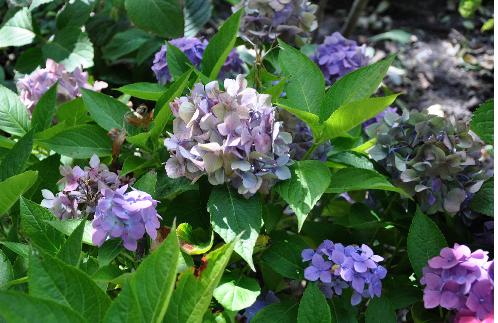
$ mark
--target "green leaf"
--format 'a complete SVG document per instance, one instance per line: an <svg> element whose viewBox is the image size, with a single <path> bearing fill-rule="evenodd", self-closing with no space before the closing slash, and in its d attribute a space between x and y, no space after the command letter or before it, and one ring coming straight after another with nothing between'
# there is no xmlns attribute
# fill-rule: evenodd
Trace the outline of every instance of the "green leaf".
<svg viewBox="0 0 498 323"><path fill-rule="evenodd" d="M125 104L111 97L101 93L85 89L81 89L84 103L86 108L95 122L103 128L108 131L114 128L122 129L124 124L124 117L130 110Z"/></svg>
<svg viewBox="0 0 498 323"><path fill-rule="evenodd" d="M324 295L320 290L315 283L309 282L305 290L299 306L298 312L297 323L327 323L331 322L331 313L326 299Z"/></svg>
<svg viewBox="0 0 498 323"><path fill-rule="evenodd" d="M111 303L110 299L102 289L86 274L80 270L67 264L60 260L45 253L39 257L34 255L30 258L28 274L29 280L29 290L30 296L48 299L52 300L62 305L70 307L75 311L82 314L89 322L101 322L107 309Z"/></svg>
<svg viewBox="0 0 498 323"><path fill-rule="evenodd" d="M166 55L167 57L168 69L173 79L175 80L182 76L184 73L188 72L192 65L192 63L185 53L175 46L168 42L167 45L167 50Z"/></svg>
<svg viewBox="0 0 498 323"><path fill-rule="evenodd" d="M0 241L0 244L4 245L7 248L11 251L24 258L28 258L29 256L30 251L30 247L28 244L12 242L8 241Z"/></svg>
<svg viewBox="0 0 498 323"><path fill-rule="evenodd" d="M84 105L82 97L79 97L71 101L65 103L61 105L57 108L56 115L59 122L65 122L66 126L68 127L72 126L81 125L85 123L91 122L92 120L89 115L87 110Z"/></svg>
<svg viewBox="0 0 498 323"><path fill-rule="evenodd" d="M209 78L213 80L217 79L219 73L228 56L235 44L240 23L241 16L243 13L243 9L240 9L226 20L215 35L211 39L204 52L201 65L203 74L209 76Z"/></svg>
<svg viewBox="0 0 498 323"><path fill-rule="evenodd" d="M0 290L4 290L7 283L15 278L13 269L11 264L9 260L1 250L0 251Z"/></svg>
<svg viewBox="0 0 498 323"><path fill-rule="evenodd" d="M130 173L149 167L153 165L153 161L149 160L146 160L142 158L137 156L132 155L128 157L127 157L124 162L120 174L120 176L124 176Z"/></svg>
<svg viewBox="0 0 498 323"><path fill-rule="evenodd" d="M180 246L182 251L189 255L198 255L206 253L212 248L214 239L214 235L213 231L209 230L210 234L205 230L201 228L197 228L193 229L191 225L187 223L181 223L176 230L178 237Z"/></svg>
<svg viewBox="0 0 498 323"><path fill-rule="evenodd" d="M182 274L173 295L165 317L165 322L177 322L200 323L211 302L213 292L219 283L225 268L232 254L234 246L233 242L213 251L206 256L207 266L197 277L192 269L187 271Z"/></svg>
<svg viewBox="0 0 498 323"><path fill-rule="evenodd" d="M492 217L494 216L494 179L492 178L485 182L481 188L473 197L471 201L471 206L472 210Z"/></svg>
<svg viewBox="0 0 498 323"><path fill-rule="evenodd" d="M403 30L399 29L394 29L389 31L388 31L374 36L369 38L370 43L371 42L376 42L384 40L387 40L396 41L402 44L408 44L411 40L412 34Z"/></svg>
<svg viewBox="0 0 498 323"><path fill-rule="evenodd" d="M319 120L325 120L330 113L325 109L321 108L322 102L324 95L325 83L323 74L315 63L298 50L279 40L281 50L278 57L279 63L285 76L287 77L288 83L286 87L286 91L288 100L288 105L292 108L302 110L319 116Z"/></svg>
<svg viewBox="0 0 498 323"><path fill-rule="evenodd" d="M292 178L276 185L274 189L289 205L296 215L298 222L298 230L300 231L307 216L312 209L329 186L331 179L330 171L324 163L314 160L307 160L294 163L291 168L292 174Z"/></svg>
<svg viewBox="0 0 498 323"><path fill-rule="evenodd" d="M67 236L71 236L79 226L81 221L78 219L69 219L62 221L58 219L53 218L52 220L47 220L45 221L48 225ZM89 245L93 245L92 240L92 236L93 228L90 221L86 221L84 230L82 238L82 242Z"/></svg>
<svg viewBox="0 0 498 323"><path fill-rule="evenodd" d="M5 154L0 164L0 180L4 180L8 178L18 174L23 171L28 160L31 155L32 148L33 144L33 131L30 131L22 137L14 146L14 147Z"/></svg>
<svg viewBox="0 0 498 323"><path fill-rule="evenodd" d="M335 296L329 302L330 306L332 323L358 323L357 316L358 314L354 307L350 304L351 294L350 292L346 291L343 295L339 297Z"/></svg>
<svg viewBox="0 0 498 323"><path fill-rule="evenodd" d="M493 17L489 19L482 25L481 30L481 32L490 31L492 31L494 27L494 19Z"/></svg>
<svg viewBox="0 0 498 323"><path fill-rule="evenodd" d="M125 0L125 6L129 19L138 27L144 30L152 32L163 37L174 38L182 36L184 29L184 22L182 9L179 0Z"/></svg>
<svg viewBox="0 0 498 323"><path fill-rule="evenodd" d="M481 5L481 0L460 0L458 10L462 17L467 18L474 16L474 15L477 10Z"/></svg>
<svg viewBox="0 0 498 323"><path fill-rule="evenodd" d="M47 43L42 47L42 51L46 58L50 58L64 65L68 71L72 71L78 67L88 68L93 66L94 51L93 46L86 33L81 31L80 27L72 25L57 31L53 40L53 41Z"/></svg>
<svg viewBox="0 0 498 323"><path fill-rule="evenodd" d="M184 34L185 37L195 37L198 32L202 30L203 26L210 20L213 8L211 0L186 0L184 8L185 29Z"/></svg>
<svg viewBox="0 0 498 323"><path fill-rule="evenodd" d="M119 91L125 94L127 94L140 99L147 100L156 101L165 93L167 89L163 86L159 84L155 83L140 82L138 83L128 84L117 89ZM171 71L171 66L169 70Z"/></svg>
<svg viewBox="0 0 498 323"><path fill-rule="evenodd" d="M328 139L339 137L355 127L361 124L365 121L374 117L388 106L394 102L398 94L382 97L376 97L361 99L357 101L350 102L337 108L332 114L324 123L324 136L322 137L322 141Z"/></svg>
<svg viewBox="0 0 498 323"><path fill-rule="evenodd" d="M214 298L226 309L232 311L239 311L248 307L254 304L260 292L260 287L258 283L255 279L247 277L244 275L237 275L230 273L226 273L222 278L220 283L213 293Z"/></svg>
<svg viewBox="0 0 498 323"><path fill-rule="evenodd" d="M272 270L287 278L296 279L303 279L304 264L301 257L301 253L303 249L308 248L307 244L298 236L284 235L285 236L273 238L271 247L264 251L262 258L263 262L269 265Z"/></svg>
<svg viewBox="0 0 498 323"><path fill-rule="evenodd" d="M172 113L169 104L173 99L181 95L188 84L188 81L192 72L192 68L189 71L185 73L176 81L168 88L167 92L163 94L157 103L156 109L159 109L159 111L154 119L153 124L149 132L149 136L154 140L157 140L164 129Z"/></svg>
<svg viewBox="0 0 498 323"><path fill-rule="evenodd" d="M82 240L86 222L86 220L82 220L78 226L71 234L67 239L57 254L57 257L66 263L73 266L77 266L79 264L81 251L82 247Z"/></svg>
<svg viewBox="0 0 498 323"><path fill-rule="evenodd" d="M0 311L2 318L8 322L25 323L39 322L48 323L83 323L88 322L77 313L68 307L60 305L55 302L29 296L25 294L17 292L0 292Z"/></svg>
<svg viewBox="0 0 498 323"><path fill-rule="evenodd" d="M408 256L415 273L417 277L421 277L423 267L427 265L428 260L435 256L439 255L441 249L447 246L445 238L435 223L427 216L417 209L408 233L407 240L407 246Z"/></svg>
<svg viewBox="0 0 498 323"><path fill-rule="evenodd" d="M19 72L24 74L28 74L32 72L39 66L45 65L45 62L43 60L43 54L41 48L37 47L32 47L25 50L17 57L15 65L15 70Z"/></svg>
<svg viewBox="0 0 498 323"><path fill-rule="evenodd" d="M64 242L64 238L61 233L45 222L56 219L54 215L47 209L31 201L21 197L20 204L21 227L23 231L30 239L33 244L41 249L54 254L58 252Z"/></svg>
<svg viewBox="0 0 498 323"><path fill-rule="evenodd" d="M121 252L123 250L122 245L122 241L119 239L112 239L104 242L104 243L98 250L98 257L97 257L100 267L104 267L110 264Z"/></svg>
<svg viewBox="0 0 498 323"><path fill-rule="evenodd" d="M0 129L12 135L21 136L28 132L30 127L30 122L27 109L16 94L0 84Z"/></svg>
<svg viewBox="0 0 498 323"><path fill-rule="evenodd" d="M260 199L257 196L247 199L238 194L227 186L214 188L209 198L208 204L208 208L211 218L211 222L214 231L220 235L224 241L228 243L237 239L234 249L249 265L255 271L254 264L252 258L253 250L261 228L263 224L262 219L262 208Z"/></svg>
<svg viewBox="0 0 498 323"><path fill-rule="evenodd" d="M157 180L157 174L155 170L151 170L142 176L134 183L133 188L143 191L150 194L153 197L155 197L155 192Z"/></svg>
<svg viewBox="0 0 498 323"><path fill-rule="evenodd" d="M42 131L50 127L55 113L57 100L57 91L58 83L56 83L46 92L45 92L38 102L32 114L32 127L35 133Z"/></svg>
<svg viewBox="0 0 498 323"><path fill-rule="evenodd" d="M411 197L400 188L393 185L381 174L373 170L354 168L342 168L333 174L330 185L327 190L328 193L341 193L350 191L375 189L376 190L383 190L397 192L406 197Z"/></svg>
<svg viewBox="0 0 498 323"><path fill-rule="evenodd" d="M336 154L329 157L329 161L338 164L344 165L344 167L349 166L356 168L358 168L370 170L374 170L374 166L370 159L362 154L347 151Z"/></svg>
<svg viewBox="0 0 498 323"><path fill-rule="evenodd" d="M199 189L198 183L191 183L191 181L185 178L173 179L167 176L166 172L163 169L158 175L158 180L156 186L156 192L157 198L162 199L172 199L182 193L189 191L194 191Z"/></svg>
<svg viewBox="0 0 498 323"><path fill-rule="evenodd" d="M83 26L90 16L91 11L92 12L95 2L94 0L74 0L76 1L66 3L62 10L58 13L56 21L56 26L58 30L62 29L69 26Z"/></svg>
<svg viewBox="0 0 498 323"><path fill-rule="evenodd" d="M493 139L494 133L494 100L491 99L480 105L477 110L473 114L472 119L470 125L471 130L475 132L485 143L493 145L494 141Z"/></svg>
<svg viewBox="0 0 498 323"><path fill-rule="evenodd" d="M281 302L268 305L263 308L251 319L251 323L293 323L297 322L298 310L298 304L288 300Z"/></svg>
<svg viewBox="0 0 498 323"><path fill-rule="evenodd" d="M126 55L138 50L149 41L151 40L151 35L141 29L132 28L125 31L117 33L113 37L110 42L103 47L103 58L110 61L114 61L125 56Z"/></svg>
<svg viewBox="0 0 498 323"><path fill-rule="evenodd" d="M38 175L37 171L27 171L23 173L9 178L8 178L0 183L0 192L3 192L0 195L0 215L5 214L14 204L20 197L23 194L36 182Z"/></svg>
<svg viewBox="0 0 498 323"><path fill-rule="evenodd" d="M83 159L92 157L94 153L99 156L107 156L111 155L111 151L112 145L111 140L108 136L106 131L96 125L85 124L68 128L60 132L56 136L41 141L51 149L62 155L70 157Z"/></svg>
<svg viewBox="0 0 498 323"><path fill-rule="evenodd" d="M116 299L115 299L106 315L104 322L158 322L162 322L169 305L171 296L176 282L176 270L180 255L180 251L175 230L171 230L166 239L155 251L145 258Z"/></svg>
<svg viewBox="0 0 498 323"><path fill-rule="evenodd" d="M396 55L390 55L385 59L373 64L358 69L344 76L335 82L327 92L323 101L324 106L322 109L332 112L341 106L370 97L375 92L382 81L389 67L392 63Z"/></svg>
<svg viewBox="0 0 498 323"><path fill-rule="evenodd" d="M12 46L17 46L15 47L26 45L32 43L36 35L33 31L32 21L31 14L27 8L23 8L17 12L8 20L5 23L0 29L0 48Z"/></svg>
<svg viewBox="0 0 498 323"><path fill-rule="evenodd" d="M396 312L389 299L385 297L375 297L369 302L365 316L365 323L397 323L396 316Z"/></svg>

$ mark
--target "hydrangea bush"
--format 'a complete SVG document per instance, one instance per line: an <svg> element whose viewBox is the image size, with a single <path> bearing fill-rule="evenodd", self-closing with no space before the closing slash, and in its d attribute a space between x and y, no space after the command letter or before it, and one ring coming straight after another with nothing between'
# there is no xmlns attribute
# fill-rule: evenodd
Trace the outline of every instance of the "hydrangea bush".
<svg viewBox="0 0 498 323"><path fill-rule="evenodd" d="M0 29L0 47L30 46L17 62L15 82L0 89L0 320L13 322L493 322L494 265L493 232L493 100L482 103L468 123L409 109L409 102L400 106L387 86L378 91L390 66L398 64L394 55L374 60L366 56L366 47L335 32L314 46L299 47L312 42L317 26L317 5L305 0L244 0L233 6L233 14L213 30L209 2L153 0L113 1L99 7L89 1L78 0L62 4L52 1L33 2L15 12ZM7 37L12 25L36 21L41 14L57 18L31 38L30 33Z"/></svg>

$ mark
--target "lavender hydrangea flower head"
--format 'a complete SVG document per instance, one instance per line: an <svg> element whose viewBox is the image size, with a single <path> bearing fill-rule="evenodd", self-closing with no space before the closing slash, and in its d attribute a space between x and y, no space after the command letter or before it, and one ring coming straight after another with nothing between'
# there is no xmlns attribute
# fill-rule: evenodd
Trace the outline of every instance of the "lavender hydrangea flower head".
<svg viewBox="0 0 498 323"><path fill-rule="evenodd" d="M183 37L168 41L174 46L180 49L189 59L193 66L198 67L200 66L204 52L208 44L207 40L194 37ZM159 51L155 55L151 69L154 73L159 83L165 84L171 80L171 75L167 63L167 45L163 45ZM222 80L226 76L239 74L243 72L243 63L235 49L232 49L220 72L220 77Z"/></svg>
<svg viewBox="0 0 498 323"><path fill-rule="evenodd" d="M338 32L335 32L331 35L326 37L323 43L318 46L312 58L321 69L328 84L332 84L337 79L359 68L367 65L369 60L365 52L366 51L365 46L358 46L356 42L345 38Z"/></svg>
<svg viewBox="0 0 498 323"><path fill-rule="evenodd" d="M354 290L351 300L351 305L356 305L360 303L363 298L367 298L380 297L382 288L382 280L387 276L387 270L382 266L378 264L383 258L374 254L371 248L364 244L360 246L353 245L345 246L339 243L334 243L329 240L325 240L316 250L310 249L303 250L301 256L305 262L311 261L310 265L304 270L304 276L306 280L319 282L319 287L327 298L331 298L334 294L341 295L343 289L350 287Z"/></svg>
<svg viewBox="0 0 498 323"><path fill-rule="evenodd" d="M94 231L92 238L92 242L97 246L101 246L107 238L115 238L119 237L123 240L123 244L126 249L134 252L137 248L137 241L143 237L146 232L154 240L157 236L157 230L160 226L159 217L156 210L157 202L150 195L142 191L134 190L126 193L128 186L124 185L118 189L112 190L107 188L102 190L102 197L99 199L92 224Z"/></svg>
<svg viewBox="0 0 498 323"><path fill-rule="evenodd" d="M493 296L493 292L494 286L493 281L489 274L489 268L493 262L488 260L487 252L480 250L472 252L467 246L463 245L455 244L453 248L443 248L438 256L434 257L428 261L428 265L423 268L423 276L420 282L425 286L423 299L425 308L433 308L440 306L449 310L455 310L467 316L469 313L477 319L482 320L492 312Z"/></svg>
<svg viewBox="0 0 498 323"><path fill-rule="evenodd" d="M57 96L60 101L65 101L73 99L81 95L80 88L91 89L95 91L99 91L107 87L107 83L101 81L97 81L92 85L88 83L88 73L78 68L71 72L67 71L63 65L59 64L48 58L45 68L38 69L18 80L16 85L22 101L26 106L31 114L35 105L47 90L58 81L59 83Z"/></svg>
<svg viewBox="0 0 498 323"><path fill-rule="evenodd" d="M216 81L206 85L196 84L190 95L175 99L170 105L175 118L173 122L173 133L164 142L171 155L166 164L166 171L169 177L174 178L185 177L194 181L206 174L211 185L230 183L243 195L248 197L260 190L266 193L276 181L290 178L289 144L293 141L289 133L281 131L282 123L275 120L275 109L271 103L271 96L264 94L259 94L253 89L247 87L247 80L240 74L236 79L226 79L224 83L225 91L221 91Z"/></svg>
<svg viewBox="0 0 498 323"><path fill-rule="evenodd" d="M471 132L466 124L421 112L413 111L409 112L405 110L401 116L391 111L387 111L381 121L373 124L365 129L368 135L372 138L377 137L377 143L369 152L373 159L379 162L392 177L397 184L410 194L415 197L422 210L429 214L444 212L452 214L461 213L464 220L475 217L470 209L470 202L473 196L481 187L483 183L493 175L493 165L491 156L485 151L483 143Z"/></svg>
<svg viewBox="0 0 498 323"><path fill-rule="evenodd" d="M315 30L318 26L315 14L318 6L306 0L244 0L232 8L234 12L241 8L245 8L245 15L242 19L241 26L242 33L249 39L255 43L267 42L271 42L279 38L291 43L301 45L309 41L311 37L311 32Z"/></svg>

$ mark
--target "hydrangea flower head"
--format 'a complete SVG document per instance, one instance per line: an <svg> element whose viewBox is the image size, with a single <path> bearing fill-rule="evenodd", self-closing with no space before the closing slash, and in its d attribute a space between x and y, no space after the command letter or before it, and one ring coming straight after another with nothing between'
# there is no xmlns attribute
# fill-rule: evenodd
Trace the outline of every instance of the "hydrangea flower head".
<svg viewBox="0 0 498 323"><path fill-rule="evenodd" d="M488 257L487 252L480 250L472 252L467 246L463 245L455 244L453 248L443 248L438 256L434 257L428 261L428 265L423 268L423 276L420 282L425 286L423 299L425 308L433 308L440 306L449 310L455 310L459 313L456 317L472 317L480 321L488 317L492 313L493 305L493 296L494 284L492 279L489 274L489 268L492 267L492 261L488 261Z"/></svg>
<svg viewBox="0 0 498 323"><path fill-rule="evenodd" d="M306 280L319 282L319 287L327 298L331 298L334 295L341 295L343 289L350 287L354 290L351 300L351 305L356 305L360 303L363 298L381 297L382 284L381 280L385 278L387 274L387 270L382 266L378 264L383 258L374 254L371 248L364 244L360 246L354 245L345 246L339 243L334 243L329 240L325 240L316 250L310 249L303 250L301 255L304 262L311 262L304 272L304 276Z"/></svg>
<svg viewBox="0 0 498 323"><path fill-rule="evenodd" d="M264 94L259 94L253 89L247 87L247 80L240 74L236 79L226 79L224 83L225 91L221 91L217 81L205 85L196 84L190 95L175 99L170 106L175 117L173 124L173 133L164 142L171 155L166 164L166 171L169 177L174 178L185 177L194 181L204 174L212 185L231 183L241 195L250 196L260 190L267 191L276 181L290 178L289 144L293 141L289 133L281 131L282 123L275 120L275 109L271 103L271 96Z"/></svg>
<svg viewBox="0 0 498 323"><path fill-rule="evenodd" d="M232 9L236 11L243 7L245 10L245 15L242 19L241 26L242 33L248 38L255 43L270 42L280 38L288 42L295 43L299 45L309 41L311 34L318 26L315 14L318 6L306 0L243 0Z"/></svg>
<svg viewBox="0 0 498 323"><path fill-rule="evenodd" d="M107 238L121 238L126 249L134 252L137 248L137 241L143 237L146 232L154 240L157 236L157 230L160 226L159 217L156 210L157 202L148 194L142 191L134 190L126 193L129 186L125 185L115 190L107 188L102 190L102 196L99 200L95 212L95 216L92 222L94 230L92 240L95 245L100 246L104 243Z"/></svg>
<svg viewBox="0 0 498 323"><path fill-rule="evenodd" d="M339 33L339 32L335 32L331 35L326 37L323 43L318 46L312 58L321 69L328 84L332 83L339 78L359 68L367 65L369 60L365 52L365 46L358 46L356 42L345 38Z"/></svg>
<svg viewBox="0 0 498 323"><path fill-rule="evenodd" d="M31 113L36 104L47 90L58 81L58 100L63 101L70 100L81 95L80 88L91 89L95 91L99 91L107 87L107 83L101 81L97 81L92 85L88 83L88 72L83 72L80 68L76 68L73 72L68 72L62 64L59 64L48 58L45 68L38 69L30 74L25 76L17 81L17 87L21 100Z"/></svg>
<svg viewBox="0 0 498 323"><path fill-rule="evenodd" d="M189 59L193 66L198 67L201 65L203 54L208 44L207 40L194 37L183 37L168 41L174 46L181 50ZM163 45L159 51L155 55L153 62L152 69L159 83L165 84L171 80L171 74L170 74L167 62L167 45ZM220 72L220 78L222 79L226 76L232 74L238 74L243 72L243 63L236 51L233 49L227 58Z"/></svg>
<svg viewBox="0 0 498 323"><path fill-rule="evenodd" d="M422 210L429 215L438 212L444 212L452 214L460 213L464 215L464 219L475 216L471 211L469 205L473 196L481 187L484 181L493 176L493 167L492 158L485 152L483 143L471 132L466 124L420 112L409 112L405 110L401 116L394 112L386 111L381 121L373 124L365 129L370 138L377 137L377 143L369 152L373 159L379 162L392 177L397 184L410 194L415 197Z"/></svg>

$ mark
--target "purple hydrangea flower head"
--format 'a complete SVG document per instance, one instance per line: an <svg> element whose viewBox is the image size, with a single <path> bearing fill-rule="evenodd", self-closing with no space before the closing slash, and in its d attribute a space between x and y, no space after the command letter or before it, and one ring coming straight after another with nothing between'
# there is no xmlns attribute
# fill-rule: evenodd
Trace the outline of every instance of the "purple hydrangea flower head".
<svg viewBox="0 0 498 323"><path fill-rule="evenodd" d="M365 46L358 46L356 42L345 38L338 32L335 32L331 35L326 37L323 43L318 46L312 58L321 69L328 84L332 84L336 80L344 75L368 64L368 58L365 53Z"/></svg>
<svg viewBox="0 0 498 323"><path fill-rule="evenodd" d="M112 190L107 188L103 190L102 195L98 202L92 224L94 231L92 238L93 243L98 246L101 246L107 238L115 238L119 237L123 240L123 244L125 248L131 251L135 251L137 247L137 241L143 237L146 232L152 239L156 239L157 235L157 230L160 226L159 219L160 217L156 211L157 201L153 200L150 195L142 191L134 190L126 193L128 186L124 185L118 189Z"/></svg>
<svg viewBox="0 0 498 323"><path fill-rule="evenodd" d="M88 74L77 67L73 72L67 71L63 65L59 64L48 58L45 68L38 69L18 80L16 85L22 102L26 105L31 114L36 104L47 90L58 81L59 83L57 96L60 101L65 101L73 99L81 95L80 88L91 89L95 91L99 91L107 87L107 83L101 81L97 81L92 85L88 83Z"/></svg>
<svg viewBox="0 0 498 323"><path fill-rule="evenodd" d="M62 220L79 217L81 215L81 211L78 208L78 200L72 196L64 194L63 192L60 192L55 195L49 190L44 189L42 192L43 199L40 206L50 209L55 216Z"/></svg>
<svg viewBox="0 0 498 323"><path fill-rule="evenodd" d="M182 37L170 41L171 44L181 50L189 59L193 66L198 67L200 66L204 52L208 44L208 40L191 37ZM151 69L154 73L159 83L165 84L171 80L171 75L167 63L167 45L163 45L159 51L155 55ZM220 72L220 78L222 79L226 76L231 75L235 75L243 72L243 63L235 49L231 51Z"/></svg>
<svg viewBox="0 0 498 323"><path fill-rule="evenodd" d="M166 171L169 177L174 178L185 177L194 181L206 174L211 185L230 183L243 195L247 197L259 191L267 192L276 181L291 178L290 170L289 145L293 139L290 134L281 130L282 123L275 120L275 109L271 103L271 96L264 94L259 94L253 89L247 87L247 80L240 74L236 79L226 79L224 83L225 91L221 91L216 81L206 85L196 84L190 95L175 99L170 106L175 117L173 124L173 133L164 142L171 155L166 164Z"/></svg>
<svg viewBox="0 0 498 323"><path fill-rule="evenodd" d="M304 274L305 279L312 281L319 281L319 288L324 292L325 296L329 298L335 295L341 295L344 288L352 288L353 292L351 300L351 305L356 305L360 303L363 298L367 298L380 297L382 288L382 280L387 276L387 270L377 263L383 261L383 258L374 254L371 248L364 244L360 246L353 245L345 246L339 243L334 243L329 240L325 240L316 250L310 249L303 250L301 256L305 262L311 261L310 265L305 269Z"/></svg>
<svg viewBox="0 0 498 323"><path fill-rule="evenodd" d="M434 308L440 306L449 310L455 310L466 315L470 312L478 319L482 320L490 314L492 310L492 297L494 286L493 281L489 274L489 268L493 262L488 260L487 252L480 250L472 252L467 246L455 244L453 248L443 248L438 256L434 257L428 261L428 265L423 268L423 276L420 283L425 286L423 299L425 308Z"/></svg>
<svg viewBox="0 0 498 323"><path fill-rule="evenodd" d="M242 19L241 26L242 34L254 43L271 42L277 39L277 37L294 44L301 45L309 41L311 37L311 32L315 30L318 26L315 14L318 6L306 0L244 0L233 8L234 12L244 7L245 14Z"/></svg>

